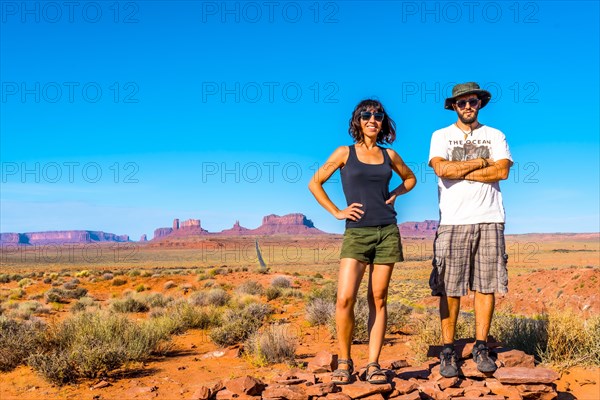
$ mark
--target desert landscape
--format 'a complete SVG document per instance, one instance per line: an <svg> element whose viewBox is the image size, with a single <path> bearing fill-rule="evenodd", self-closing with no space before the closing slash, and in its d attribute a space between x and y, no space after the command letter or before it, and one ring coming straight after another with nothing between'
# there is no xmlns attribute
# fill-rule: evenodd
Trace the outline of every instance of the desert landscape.
<svg viewBox="0 0 600 400"><path fill-rule="evenodd" d="M460 379L441 378L437 358L439 339L436 298L431 296L428 286L436 221L410 222L400 225L406 262L396 264L389 293L389 327L381 359L390 379L388 385L371 385L362 381L360 369L367 361L365 278L355 310L357 318L353 356L357 370L355 383L342 387L331 384L330 371L337 366L337 347L333 324L338 258L342 236L319 231L305 215L266 216L260 228L248 229L236 222L231 229L213 233L204 230L199 220L173 221L172 227L156 229L151 240L130 241L128 236L88 231L1 233L0 308L0 399L13 399L231 399L401 399L600 399L600 233L507 235L509 262L509 293L499 299L492 333L499 370L491 377L477 372L469 356L473 329L472 298L465 296L459 329L464 347Z"/></svg>

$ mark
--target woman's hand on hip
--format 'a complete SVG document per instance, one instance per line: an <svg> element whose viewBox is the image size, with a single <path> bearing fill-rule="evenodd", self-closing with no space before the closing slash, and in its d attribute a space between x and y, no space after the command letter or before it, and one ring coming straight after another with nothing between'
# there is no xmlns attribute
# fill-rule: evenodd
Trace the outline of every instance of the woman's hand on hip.
<svg viewBox="0 0 600 400"><path fill-rule="evenodd" d="M354 221L360 220L365 211L361 210L362 204L358 203L353 203L343 210L341 210L334 214L335 217L340 220L347 219Z"/></svg>

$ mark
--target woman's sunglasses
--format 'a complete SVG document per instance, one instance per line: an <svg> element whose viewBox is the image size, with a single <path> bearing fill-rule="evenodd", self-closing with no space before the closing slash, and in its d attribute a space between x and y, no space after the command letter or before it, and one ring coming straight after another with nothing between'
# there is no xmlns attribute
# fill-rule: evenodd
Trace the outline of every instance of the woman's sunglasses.
<svg viewBox="0 0 600 400"><path fill-rule="evenodd" d="M361 120L366 120L366 121L370 120L373 115L376 121L381 121L384 119L385 113L381 112L377 112L373 113L368 111L364 111L360 113Z"/></svg>

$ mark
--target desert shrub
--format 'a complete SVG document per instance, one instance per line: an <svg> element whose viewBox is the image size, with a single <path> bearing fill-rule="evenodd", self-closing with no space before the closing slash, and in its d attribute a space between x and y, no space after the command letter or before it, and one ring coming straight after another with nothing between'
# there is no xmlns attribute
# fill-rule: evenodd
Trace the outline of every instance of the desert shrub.
<svg viewBox="0 0 600 400"><path fill-rule="evenodd" d="M134 313L145 312L149 311L149 306L144 302L132 297L126 297L125 299L117 300L113 301L111 305L112 309L117 312L124 313Z"/></svg>
<svg viewBox="0 0 600 400"><path fill-rule="evenodd" d="M18 282L24 278L25 277L19 274L13 274L10 279L13 281Z"/></svg>
<svg viewBox="0 0 600 400"><path fill-rule="evenodd" d="M140 284L135 287L135 291L139 293L140 292L142 292L148 289L146 288L148 287L144 286L146 285Z"/></svg>
<svg viewBox="0 0 600 400"><path fill-rule="evenodd" d="M567 368L576 365L600 365L600 316L596 315L589 318L585 319L571 311L567 310L549 314L548 318L547 333L547 341L545 349L540 349L540 356L543 362L556 365L562 368Z"/></svg>
<svg viewBox="0 0 600 400"><path fill-rule="evenodd" d="M56 288L52 288L44 293L44 296L46 303L56 303L65 302L62 291L61 290Z"/></svg>
<svg viewBox="0 0 600 400"><path fill-rule="evenodd" d="M136 269L135 269L128 271L127 275L131 277L137 277L141 275L141 271Z"/></svg>
<svg viewBox="0 0 600 400"><path fill-rule="evenodd" d="M75 289L79 286L76 285L78 284L71 281L70 282L66 282L62 285L64 289L71 290Z"/></svg>
<svg viewBox="0 0 600 400"><path fill-rule="evenodd" d="M177 284L173 281L168 281L164 283L163 288L166 290L168 290L177 286Z"/></svg>
<svg viewBox="0 0 600 400"><path fill-rule="evenodd" d="M23 364L29 355L36 352L40 346L43 340L43 336L47 326L42 322L38 320L19 321L0 316L0 371L6 372L12 370L21 364Z"/></svg>
<svg viewBox="0 0 600 400"><path fill-rule="evenodd" d="M105 273L102 275L102 279L105 280L112 280L114 278L114 274L110 273Z"/></svg>
<svg viewBox="0 0 600 400"><path fill-rule="evenodd" d="M14 288L16 289L11 289L9 292L8 299L11 300L17 300L21 299L25 296L26 292L21 288Z"/></svg>
<svg viewBox="0 0 600 400"><path fill-rule="evenodd" d="M150 324L138 324L121 315L101 312L85 312L77 314L49 331L43 350L29 357L28 364L35 370L54 383L61 384L70 382L80 377L93 378L104 375L118 368L131 361L142 361L155 352L163 349L164 343L169 340L168 332Z"/></svg>
<svg viewBox="0 0 600 400"><path fill-rule="evenodd" d="M270 325L264 330L253 332L245 342L244 349L253 357L256 364L263 365L277 363L286 362L291 364L294 360L297 344L297 338L291 332L289 324L283 324L281 325Z"/></svg>
<svg viewBox="0 0 600 400"><path fill-rule="evenodd" d="M501 342L508 347L524 351L528 354L539 356L539 352L544 350L548 339L547 332L548 319L544 316L537 318L529 318L512 314L507 312L496 312L493 317L490 333L493 337Z"/></svg>
<svg viewBox="0 0 600 400"><path fill-rule="evenodd" d="M11 311L10 315L17 318L25 319L29 319L33 315L46 314L50 312L48 308L43 306L40 302L36 301L27 301L16 304L15 302L15 310Z"/></svg>
<svg viewBox="0 0 600 400"><path fill-rule="evenodd" d="M319 279L323 279L323 275L322 274L317 272L317 273L314 274L314 278Z"/></svg>
<svg viewBox="0 0 600 400"><path fill-rule="evenodd" d="M42 282L45 284L50 284L52 281L53 280L49 277L45 277Z"/></svg>
<svg viewBox="0 0 600 400"><path fill-rule="evenodd" d="M240 285L236 290L239 293L241 293L253 295L261 295L263 291L263 287L257 282L255 281L246 281Z"/></svg>
<svg viewBox="0 0 600 400"><path fill-rule="evenodd" d="M198 275L197 279L198 281L202 281L207 279L209 278L207 274L203 273L202 273Z"/></svg>
<svg viewBox="0 0 600 400"><path fill-rule="evenodd" d="M220 307L226 305L230 298L230 297L226 291L220 288L216 288L211 290L207 292L195 292L190 298L190 303L200 306L209 306Z"/></svg>
<svg viewBox="0 0 600 400"><path fill-rule="evenodd" d="M405 325L409 322L411 313L413 312L413 308L399 302L388 302L387 307L387 313L388 317L387 322L387 332L392 333L396 333L400 332Z"/></svg>
<svg viewBox="0 0 600 400"><path fill-rule="evenodd" d="M282 297L291 298L300 298L304 297L304 294L298 289L291 288L287 288L285 289L281 289L281 291Z"/></svg>
<svg viewBox="0 0 600 400"><path fill-rule="evenodd" d="M271 286L277 288L289 288L291 287L291 283L289 279L283 276L279 276L274 278L271 282Z"/></svg>
<svg viewBox="0 0 600 400"><path fill-rule="evenodd" d="M248 271L248 267L245 266L240 269L244 272L247 272Z"/></svg>
<svg viewBox="0 0 600 400"><path fill-rule="evenodd" d="M307 301L310 301L314 299L319 298L335 303L337 296L337 285L333 282L327 282L326 284L320 285L315 288L313 288L307 297Z"/></svg>
<svg viewBox="0 0 600 400"><path fill-rule="evenodd" d="M123 278L114 278L112 282L112 285L115 286L121 286L126 284L127 283L127 279Z"/></svg>
<svg viewBox="0 0 600 400"><path fill-rule="evenodd" d="M0 283L9 283L10 281L10 276L7 274L0 274Z"/></svg>
<svg viewBox="0 0 600 400"><path fill-rule="evenodd" d="M265 294L266 296L268 301L274 300L282 295L282 291L279 287L270 286L265 290Z"/></svg>
<svg viewBox="0 0 600 400"><path fill-rule="evenodd" d="M173 297L166 297L160 293L150 293L144 297L146 303L151 307L166 307L169 303L173 301Z"/></svg>
<svg viewBox="0 0 600 400"><path fill-rule="evenodd" d="M94 307L99 308L99 305L90 297L84 297L86 296L82 297L76 302L72 305L71 310L73 312L78 312L86 310L89 307Z"/></svg>
<svg viewBox="0 0 600 400"><path fill-rule="evenodd" d="M252 303L240 310L227 310L224 316L224 320L221 326L211 330L210 337L212 341L221 346L228 346L245 341L251 335L259 329L267 316L272 312L269 306L265 304L256 303Z"/></svg>
<svg viewBox="0 0 600 400"><path fill-rule="evenodd" d="M78 287L70 290L61 288L56 288L54 287L44 293L44 297L47 303L53 302L58 303L66 303L68 299L78 299L87 295L88 290L84 288Z"/></svg>
<svg viewBox="0 0 600 400"><path fill-rule="evenodd" d="M336 307L334 302L321 298L315 298L309 301L306 306L306 318L309 323L314 326L321 325L327 325L330 320L334 320L335 311Z"/></svg>
<svg viewBox="0 0 600 400"><path fill-rule="evenodd" d="M22 278L18 283L19 287L23 288L24 287L30 286L32 284L32 280L29 278Z"/></svg>
<svg viewBox="0 0 600 400"><path fill-rule="evenodd" d="M148 271L145 270L141 272L140 277L145 278L151 277L153 275Z"/></svg>
<svg viewBox="0 0 600 400"><path fill-rule="evenodd" d="M197 307L184 301L179 301L172 304L160 315L155 319L156 323L166 327L167 331L172 334L179 334L183 333L189 329L206 329L219 326L221 322L221 313L219 309L210 309Z"/></svg>

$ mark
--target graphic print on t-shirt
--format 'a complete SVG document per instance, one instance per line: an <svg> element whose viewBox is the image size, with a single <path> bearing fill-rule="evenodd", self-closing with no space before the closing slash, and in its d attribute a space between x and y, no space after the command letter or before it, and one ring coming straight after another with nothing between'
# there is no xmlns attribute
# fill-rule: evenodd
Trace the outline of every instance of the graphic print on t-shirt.
<svg viewBox="0 0 600 400"><path fill-rule="evenodd" d="M450 161L466 161L481 158L490 159L490 154L491 140L449 140L450 154Z"/></svg>

